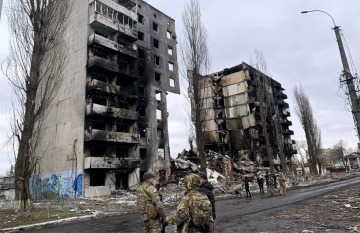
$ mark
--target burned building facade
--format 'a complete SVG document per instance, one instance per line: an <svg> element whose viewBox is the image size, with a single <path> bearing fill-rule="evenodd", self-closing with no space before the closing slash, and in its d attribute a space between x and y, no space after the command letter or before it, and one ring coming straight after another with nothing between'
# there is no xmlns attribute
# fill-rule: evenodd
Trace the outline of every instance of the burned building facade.
<svg viewBox="0 0 360 233"><path fill-rule="evenodd" d="M35 176L31 179L32 197L44 198L62 196L71 198L78 196L89 197L93 196L110 195L112 191L120 189L135 189L140 182L143 173L149 170L160 174L160 181L167 180L170 175L170 154L167 122L168 118L166 97L168 92L179 93L179 87L176 44L175 24L174 20L142 0L74 0L65 39L70 59L65 71L63 83L52 109L44 124L44 137L37 153L43 154L40 164L41 174ZM48 184L57 183L56 188Z"/></svg>
<svg viewBox="0 0 360 233"><path fill-rule="evenodd" d="M205 149L228 155L235 161L253 161L257 166L270 167L270 158L268 151L273 155L275 165L279 170L282 166L290 169L292 155L296 153L292 145L296 142L290 138L293 133L289 128L293 123L286 118L290 116L289 108L289 104L285 102L287 95L283 93L284 90L278 82L245 63L244 63L204 77L201 82L202 107L204 123L203 127L205 142ZM268 140L268 149L265 141Z"/></svg>

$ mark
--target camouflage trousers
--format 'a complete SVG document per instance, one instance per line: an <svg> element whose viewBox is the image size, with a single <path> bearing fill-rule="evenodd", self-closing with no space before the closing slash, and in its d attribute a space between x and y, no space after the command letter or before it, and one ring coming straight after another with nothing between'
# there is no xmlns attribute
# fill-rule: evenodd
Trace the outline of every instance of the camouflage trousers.
<svg viewBox="0 0 360 233"><path fill-rule="evenodd" d="M160 233L162 229L162 225L159 219L154 220L150 219L143 223L145 223L145 233Z"/></svg>
<svg viewBox="0 0 360 233"><path fill-rule="evenodd" d="M286 186L285 181L283 184L281 181L280 186L280 194L284 196L285 194L286 196Z"/></svg>

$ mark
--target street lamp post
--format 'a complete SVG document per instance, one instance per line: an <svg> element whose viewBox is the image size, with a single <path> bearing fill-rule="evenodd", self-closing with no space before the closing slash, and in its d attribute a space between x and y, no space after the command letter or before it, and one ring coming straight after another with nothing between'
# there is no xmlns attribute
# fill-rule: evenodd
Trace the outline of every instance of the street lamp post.
<svg viewBox="0 0 360 233"><path fill-rule="evenodd" d="M357 78L355 77L351 74L351 73L348 61L345 52L344 48L340 34L340 27L336 25L334 20L332 16L328 13L324 11L320 10L311 10L309 11L302 11L301 13L303 14L313 12L319 12L327 14L332 20L334 25L334 29L339 49L342 62L343 66L343 74L342 74L345 78L344 82L346 82L349 93L348 92L350 103L355 125L357 132L358 139L360 140L360 111L359 102L356 90L354 84L353 79Z"/></svg>

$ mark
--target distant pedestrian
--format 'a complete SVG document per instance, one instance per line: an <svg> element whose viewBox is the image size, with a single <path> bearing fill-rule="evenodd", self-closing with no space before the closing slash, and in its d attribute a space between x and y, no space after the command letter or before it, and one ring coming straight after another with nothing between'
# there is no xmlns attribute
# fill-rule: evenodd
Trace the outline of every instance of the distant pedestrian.
<svg viewBox="0 0 360 233"><path fill-rule="evenodd" d="M267 188L267 192L268 194L270 190L269 189L270 185L269 187L269 178L270 176L268 171L266 170L264 178L265 178L265 180Z"/></svg>
<svg viewBox="0 0 360 233"><path fill-rule="evenodd" d="M284 172L280 172L279 175L280 191L280 195L281 195L285 196L286 194L286 176L282 173Z"/></svg>
<svg viewBox="0 0 360 233"><path fill-rule="evenodd" d="M214 221L216 217L215 204L215 199L213 191L214 187L213 186L210 182L208 182L207 178L207 174L204 172L199 172L198 174L201 178L200 180L201 184L199 190L199 191L207 196L212 206L212 213L213 219Z"/></svg>
<svg viewBox="0 0 360 233"><path fill-rule="evenodd" d="M257 177L257 181L259 188L260 194L264 194L264 179L262 175L260 173Z"/></svg>
<svg viewBox="0 0 360 233"><path fill-rule="evenodd" d="M245 175L244 178L244 183L245 187L246 195L247 198L251 198L251 192L250 194L249 184L250 180L249 180L248 176Z"/></svg>
<svg viewBox="0 0 360 233"><path fill-rule="evenodd" d="M277 175L274 173L272 173L272 175L274 182L273 187L274 185L274 189L277 189Z"/></svg>

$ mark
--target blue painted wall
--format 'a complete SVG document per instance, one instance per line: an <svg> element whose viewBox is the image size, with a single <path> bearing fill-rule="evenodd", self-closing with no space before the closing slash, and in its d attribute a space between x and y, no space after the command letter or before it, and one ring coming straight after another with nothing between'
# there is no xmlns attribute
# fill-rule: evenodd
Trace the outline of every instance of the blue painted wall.
<svg viewBox="0 0 360 233"><path fill-rule="evenodd" d="M56 199L60 198L69 199L74 198L75 192L77 197L82 196L83 176L82 170L78 170L76 178L70 171L66 171L46 174L36 175L31 177L30 182L30 192L33 199Z"/></svg>

